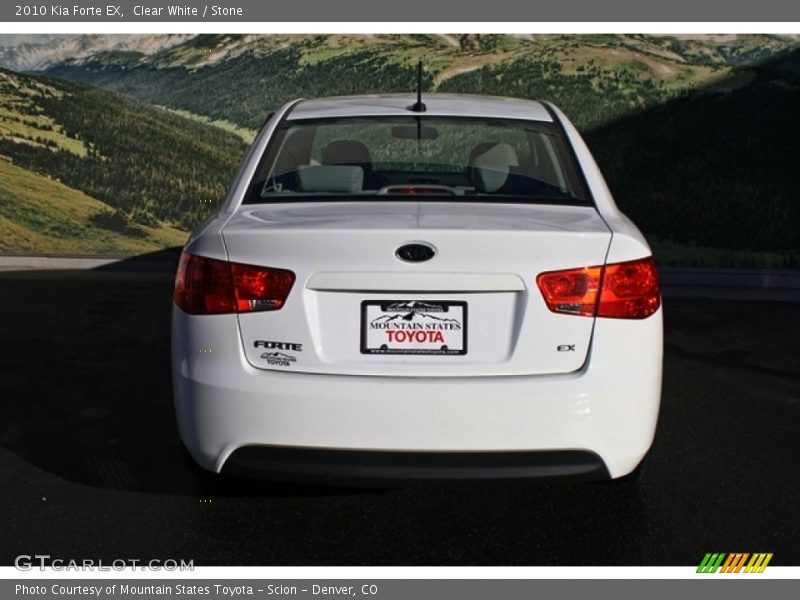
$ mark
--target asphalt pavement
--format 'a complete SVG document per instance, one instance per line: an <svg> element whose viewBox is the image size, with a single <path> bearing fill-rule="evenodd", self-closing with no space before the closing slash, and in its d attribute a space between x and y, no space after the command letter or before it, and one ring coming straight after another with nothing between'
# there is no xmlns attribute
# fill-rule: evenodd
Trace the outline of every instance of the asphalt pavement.
<svg viewBox="0 0 800 600"><path fill-rule="evenodd" d="M772 565L800 565L800 434L800 305L796 303L666 298L666 350L662 412L650 463L638 490L612 484L471 486L369 490L296 486L248 480L219 480L193 467L180 446L172 408L169 363L170 275L166 273L42 270L0 272L0 564L11 564L18 554L46 554L65 559L192 559L199 565L695 565L706 552L773 552Z"/></svg>

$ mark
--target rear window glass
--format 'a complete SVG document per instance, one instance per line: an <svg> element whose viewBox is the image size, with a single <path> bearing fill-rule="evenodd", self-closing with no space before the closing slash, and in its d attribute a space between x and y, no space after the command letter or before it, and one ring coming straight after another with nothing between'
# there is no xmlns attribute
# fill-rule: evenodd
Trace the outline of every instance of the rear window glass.
<svg viewBox="0 0 800 600"><path fill-rule="evenodd" d="M583 204L589 201L572 157L557 127L553 124L527 121L414 116L404 117L382 117L289 121L283 123L275 133L260 163L245 202L256 203L348 197L355 199L385 196L442 197L488 200L514 199L558 203Z"/></svg>

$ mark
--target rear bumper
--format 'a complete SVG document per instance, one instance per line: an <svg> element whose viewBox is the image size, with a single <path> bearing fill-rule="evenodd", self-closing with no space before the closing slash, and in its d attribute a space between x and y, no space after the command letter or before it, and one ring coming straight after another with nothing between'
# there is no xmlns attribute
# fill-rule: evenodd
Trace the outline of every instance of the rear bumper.
<svg viewBox="0 0 800 600"><path fill-rule="evenodd" d="M643 321L597 319L589 357L581 370L563 375L472 377L385 377L325 375L254 369L245 359L234 315L190 316L175 308L173 314L173 385L179 429L184 444L202 467L219 473L231 459L251 470L261 468L284 474L312 472L318 478L346 470L387 477L411 475L410 479L444 479L486 474L491 478L513 473L513 478L546 476L566 467L560 459L548 468L541 460L551 451L589 453L598 457L611 478L624 476L636 467L652 444L660 402L662 366L662 310ZM522 465L500 464L493 468L486 456L505 460L525 454ZM407 459L414 453L417 457L399 470L391 466L401 453ZM291 460L274 447L297 449ZM241 450L251 446L273 448L268 451ZM578 470L595 473L594 467L582 467Z"/></svg>
<svg viewBox="0 0 800 600"><path fill-rule="evenodd" d="M304 483L389 485L422 483L433 480L439 482L480 481L509 481L535 479L545 481L593 481L609 479L610 475L601 458L592 452L582 451L482 452L419 452L359 451L261 446L247 446L236 449L225 462L223 473Z"/></svg>

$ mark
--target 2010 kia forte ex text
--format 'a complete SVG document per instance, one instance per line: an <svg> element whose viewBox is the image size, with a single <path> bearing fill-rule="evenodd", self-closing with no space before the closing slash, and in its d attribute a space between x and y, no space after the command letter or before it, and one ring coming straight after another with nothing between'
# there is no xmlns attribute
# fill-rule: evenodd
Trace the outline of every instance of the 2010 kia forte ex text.
<svg viewBox="0 0 800 600"><path fill-rule="evenodd" d="M348 480L384 483L429 480L559 478L584 480L618 478L631 473L647 454L653 439L660 402L662 366L662 306L651 250L639 231L617 208L586 145L563 113L547 102L477 96L435 94L428 96L383 95L302 100L286 104L266 121L219 210L192 235L181 256L174 291L172 350L174 391L181 438L195 460L207 470L327 483Z"/></svg>

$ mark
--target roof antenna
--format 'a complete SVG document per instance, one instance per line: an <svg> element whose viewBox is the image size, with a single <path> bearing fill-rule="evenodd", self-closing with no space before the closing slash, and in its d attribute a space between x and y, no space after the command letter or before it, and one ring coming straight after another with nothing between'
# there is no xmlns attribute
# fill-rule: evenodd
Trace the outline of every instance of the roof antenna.
<svg viewBox="0 0 800 600"><path fill-rule="evenodd" d="M407 108L414 112L426 112L427 108L425 104L422 101L422 71L423 67L421 59L418 64L417 81L417 99L415 103Z"/></svg>

